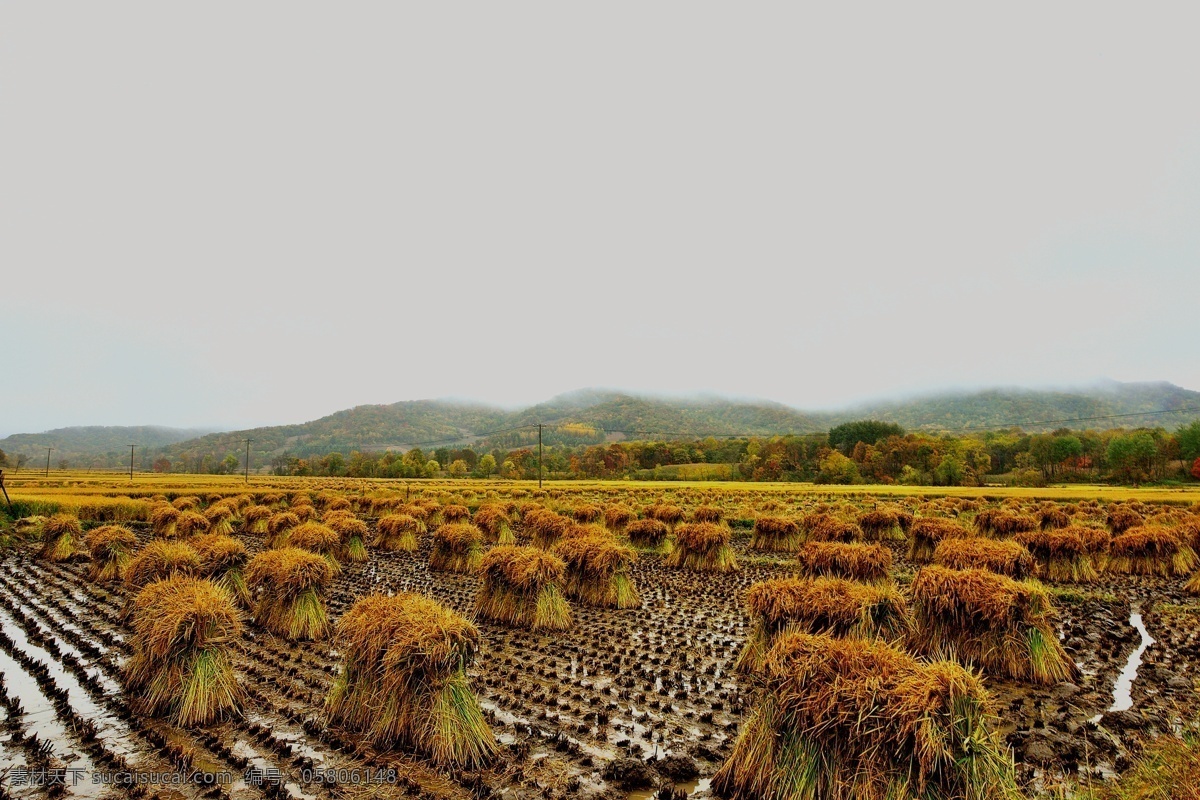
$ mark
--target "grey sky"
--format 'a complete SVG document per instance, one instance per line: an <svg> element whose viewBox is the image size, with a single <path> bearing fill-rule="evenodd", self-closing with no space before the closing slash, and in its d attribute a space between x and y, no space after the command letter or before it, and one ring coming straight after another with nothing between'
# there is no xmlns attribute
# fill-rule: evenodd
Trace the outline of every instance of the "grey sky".
<svg viewBox="0 0 1200 800"><path fill-rule="evenodd" d="M1094 4L1008 4L987 12L961 5L842 4L815 12L794 4L626 3L73 3L26 2L0 8L0 306L5 334L0 434L76 424L244 425L304 421L351 405L446 395L521 404L584 386L760 396L811 409L887 394L955 386L1161 379L1200 389L1195 310L1200 290L1200 103L1196 103L1196 12Z"/></svg>

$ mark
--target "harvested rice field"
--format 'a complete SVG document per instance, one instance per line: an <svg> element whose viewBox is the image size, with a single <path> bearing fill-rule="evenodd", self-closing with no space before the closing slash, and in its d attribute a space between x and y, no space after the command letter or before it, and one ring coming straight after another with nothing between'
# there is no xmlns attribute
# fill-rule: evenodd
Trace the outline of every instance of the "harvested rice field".
<svg viewBox="0 0 1200 800"><path fill-rule="evenodd" d="M1200 646L1200 496L1136 491L955 493L831 492L809 486L558 484L257 479L249 484L148 480L135 484L82 477L68 482L9 481L12 509L0 521L0 766L4 797L584 798L1171 797L1130 788L1165 751L1196 760L1188 738L1200 711L1195 682Z"/></svg>

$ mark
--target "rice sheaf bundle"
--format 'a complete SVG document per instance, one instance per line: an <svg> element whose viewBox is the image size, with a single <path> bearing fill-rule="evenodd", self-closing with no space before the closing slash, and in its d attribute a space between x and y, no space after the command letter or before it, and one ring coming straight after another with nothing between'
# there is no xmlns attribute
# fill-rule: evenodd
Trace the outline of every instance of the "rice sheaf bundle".
<svg viewBox="0 0 1200 800"><path fill-rule="evenodd" d="M1196 567L1197 555L1190 545L1182 541L1169 529L1144 526L1127 529L1125 533L1112 537L1107 569L1114 573L1171 576L1187 575Z"/></svg>
<svg viewBox="0 0 1200 800"><path fill-rule="evenodd" d="M700 505L692 512L692 522L720 523L723 518L723 513L719 507L708 505Z"/></svg>
<svg viewBox="0 0 1200 800"><path fill-rule="evenodd" d="M665 554L670 552L672 548L671 542L668 538L669 530L667 525L659 520L649 519L631 520L625 528L625 532L632 544L639 549Z"/></svg>
<svg viewBox="0 0 1200 800"><path fill-rule="evenodd" d="M677 526L675 530L675 545L673 551L663 560L667 566L678 567L695 571L724 573L737 570L738 566L734 552L730 545L731 532L728 527L711 523L685 523Z"/></svg>
<svg viewBox="0 0 1200 800"><path fill-rule="evenodd" d="M984 569L1019 580L1033 576L1035 569L1034 558L1026 547L1015 541L973 537L946 539L937 546L932 563L953 569L966 569L975 568Z"/></svg>
<svg viewBox="0 0 1200 800"><path fill-rule="evenodd" d="M1006 755L994 727L989 698L981 679L949 660L926 664L883 642L791 632L782 635L766 656L759 678L762 688L757 704L742 726L732 752L713 778L712 789L718 796L732 800L1011 800L1018 797L1011 757Z"/></svg>
<svg viewBox="0 0 1200 800"><path fill-rule="evenodd" d="M634 511L627 506L619 504L610 505L605 509L604 520L606 527L611 531L619 534L624 533L628 525L636 519L636 515Z"/></svg>
<svg viewBox="0 0 1200 800"><path fill-rule="evenodd" d="M185 727L207 724L238 711L245 700L244 692L237 683L230 651L242 631L240 616L228 592L208 581L179 575L149 584L133 598L131 655L124 666L125 687L137 712L150 716L166 716L173 724Z"/></svg>
<svg viewBox="0 0 1200 800"><path fill-rule="evenodd" d="M181 541L165 540L152 540L137 552L126 565L124 573L125 583L132 588L142 588L152 582L176 575L193 576L198 575L201 565L199 554L190 544Z"/></svg>
<svg viewBox="0 0 1200 800"><path fill-rule="evenodd" d="M300 517L291 511L276 512L268 518L266 526L267 534L266 547L271 548L287 547L289 532L302 523Z"/></svg>
<svg viewBox="0 0 1200 800"><path fill-rule="evenodd" d="M1195 550L1200 549L1200 517L1192 516L1188 516L1178 522L1172 530L1173 534L1183 543Z"/></svg>
<svg viewBox="0 0 1200 800"><path fill-rule="evenodd" d="M937 547L943 540L953 538L967 538L972 534L954 521L945 518L925 517L914 520L908 532L909 542L908 559L917 563L926 563L932 560Z"/></svg>
<svg viewBox="0 0 1200 800"><path fill-rule="evenodd" d="M230 535L233 531L232 523L233 511L227 504L222 503L208 507L202 513L209 522L208 533L220 535Z"/></svg>
<svg viewBox="0 0 1200 800"><path fill-rule="evenodd" d="M429 567L435 570L462 573L473 572L479 565L482 554L482 533L478 527L469 523L452 523L440 526L432 534L433 547L430 556Z"/></svg>
<svg viewBox="0 0 1200 800"><path fill-rule="evenodd" d="M349 499L343 496L329 495L325 495L318 498L325 512L352 511L353 506Z"/></svg>
<svg viewBox="0 0 1200 800"><path fill-rule="evenodd" d="M152 508L148 517L154 535L163 538L171 538L177 535L177 521L181 511L170 503L162 503Z"/></svg>
<svg viewBox="0 0 1200 800"><path fill-rule="evenodd" d="M507 511L502 505L490 504L479 507L474 516L474 523L484 533L485 539L488 543L507 545L515 544L516 540L510 522Z"/></svg>
<svg viewBox="0 0 1200 800"><path fill-rule="evenodd" d="M760 516L755 519L751 538L748 549L763 552L794 552L800 548L803 539L800 524L794 520L781 517L767 516Z"/></svg>
<svg viewBox="0 0 1200 800"><path fill-rule="evenodd" d="M1041 526L1038 519L1030 515L1016 514L1002 508L990 508L979 511L975 517L975 525L978 531L986 536L999 537L1009 537L1019 533L1035 530Z"/></svg>
<svg viewBox="0 0 1200 800"><path fill-rule="evenodd" d="M890 581L893 559L891 551L882 544L827 542L809 542L797 554L800 574L810 577L833 577L869 583L885 583Z"/></svg>
<svg viewBox="0 0 1200 800"><path fill-rule="evenodd" d="M864 538L869 541L880 541L888 539L903 537L899 524L899 519L896 512L886 509L876 509L860 514L857 521L864 534Z"/></svg>
<svg viewBox="0 0 1200 800"><path fill-rule="evenodd" d="M328 623L325 605L325 594L333 573L328 561L320 555L304 549L290 547L262 552L250 561L245 572L246 581L255 599L254 614L256 622L275 634L290 640L317 639L325 635Z"/></svg>
<svg viewBox="0 0 1200 800"><path fill-rule="evenodd" d="M43 526L43 541L40 554L43 559L53 562L67 561L82 551L83 543L82 528L78 519L73 515L60 513L52 516L46 520Z"/></svg>
<svg viewBox="0 0 1200 800"><path fill-rule="evenodd" d="M450 504L442 507L437 512L444 523L450 524L470 521L471 516L470 511L466 506L454 504Z"/></svg>
<svg viewBox="0 0 1200 800"><path fill-rule="evenodd" d="M631 548L621 545L608 534L563 538L550 550L566 564L565 591L567 596L590 606L623 609L640 607L641 597L629 574L632 562L636 560L636 554Z"/></svg>
<svg viewBox="0 0 1200 800"><path fill-rule="evenodd" d="M484 556L480 564L482 583L476 601L477 611L486 618L507 624L537 630L567 630L571 623L571 609L564 596L565 563L557 556L534 547L496 546Z"/></svg>
<svg viewBox="0 0 1200 800"><path fill-rule="evenodd" d="M1055 631L1055 612L1045 588L1033 581L1018 581L981 569L955 570L930 565L918 573L911 588L915 628L913 644L925 654L952 653L962 661L975 664L989 673L1043 685L1053 684L1078 677L1078 667L1063 649Z"/></svg>
<svg viewBox="0 0 1200 800"><path fill-rule="evenodd" d="M1099 579L1099 570L1109 546L1110 536L1107 530L1075 526L1061 529L1049 529L1018 534L1013 541L1025 546L1035 559L1038 575L1047 580L1065 582L1090 582Z"/></svg>
<svg viewBox="0 0 1200 800"><path fill-rule="evenodd" d="M349 562L360 563L367 560L368 555L365 545L365 539L369 534L369 529L366 523L354 516L352 512L341 510L327 513L323 521L325 525L336 532L340 538L341 553Z"/></svg>
<svg viewBox="0 0 1200 800"><path fill-rule="evenodd" d="M657 520L667 524L669 528L672 528L684 519L684 513L683 509L677 506L669 504L655 504L646 508L644 514L645 518Z"/></svg>
<svg viewBox="0 0 1200 800"><path fill-rule="evenodd" d="M1044 508L1039 513L1040 528L1044 530L1066 528L1070 526L1072 521L1070 515L1061 509L1057 508Z"/></svg>
<svg viewBox="0 0 1200 800"><path fill-rule="evenodd" d="M423 522L407 514L389 514L378 519L374 537L371 542L371 546L378 550L389 552L412 552L418 549L419 544L416 536L426 534L426 528Z"/></svg>
<svg viewBox="0 0 1200 800"><path fill-rule="evenodd" d="M549 549L573 523L570 519L544 508L537 508L526 513L523 523L532 533L533 545L543 549Z"/></svg>
<svg viewBox="0 0 1200 800"><path fill-rule="evenodd" d="M309 502L302 502L298 503L294 502L289 506L288 512L296 516L302 522L317 519L319 515L316 508Z"/></svg>
<svg viewBox="0 0 1200 800"><path fill-rule="evenodd" d="M384 748L399 745L418 751L443 768L478 770L488 764L499 749L471 687L466 672L480 648L480 634L473 624L437 602L415 594L405 593L390 597L371 595L358 599L339 620L335 643L343 655L343 666L326 699L325 708L330 722L361 734L373 747Z"/></svg>
<svg viewBox="0 0 1200 800"><path fill-rule="evenodd" d="M596 504L590 503L584 503L574 507L571 512L572 517L579 523L591 523L600 521L603 517L604 511L602 507Z"/></svg>
<svg viewBox="0 0 1200 800"><path fill-rule="evenodd" d="M250 505L242 511L242 528L243 532L256 535L265 535L268 531L268 521L274 513L267 505Z"/></svg>
<svg viewBox="0 0 1200 800"><path fill-rule="evenodd" d="M171 504L177 509L181 511L195 509L201 505L201 499L196 496L182 496L175 499Z"/></svg>
<svg viewBox="0 0 1200 800"><path fill-rule="evenodd" d="M243 606L249 607L251 599L244 572L248 557L245 546L235 538L225 535L210 533L195 539L192 544L200 559L200 576L211 580L217 585L225 588L236 601Z"/></svg>
<svg viewBox="0 0 1200 800"><path fill-rule="evenodd" d="M1142 515L1130 508L1123 506L1114 506L1109 511L1106 518L1106 523L1114 534L1121 534L1132 528L1142 526L1145 521Z"/></svg>
<svg viewBox="0 0 1200 800"><path fill-rule="evenodd" d="M123 526L115 525L107 525L93 529L86 535L85 544L91 557L89 572L90 581L103 582L122 579L127 565L137 544L136 538L132 532Z"/></svg>
<svg viewBox="0 0 1200 800"><path fill-rule="evenodd" d="M209 519L200 512L189 510L182 510L176 520L176 531L179 536L187 538L207 533L211 525Z"/></svg>
<svg viewBox="0 0 1200 800"><path fill-rule="evenodd" d="M855 523L851 523L826 513L811 514L803 520L801 526L806 535L806 541L813 542L837 542L848 543L861 541L865 538L863 530Z"/></svg>
<svg viewBox="0 0 1200 800"><path fill-rule="evenodd" d="M904 599L894 587L869 585L837 578L821 578L812 579L782 578L756 583L748 589L746 603L752 622L751 631L735 665L735 670L747 674L757 673L767 652L785 631L826 634L837 637L853 636L889 640L903 639L910 631L909 613Z"/></svg>
<svg viewBox="0 0 1200 800"><path fill-rule="evenodd" d="M327 560L334 575L340 574L342 570L338 557L342 547L342 540L338 533L331 528L323 524L311 521L302 523L291 530L287 535L288 546L294 548L301 548L319 554Z"/></svg>

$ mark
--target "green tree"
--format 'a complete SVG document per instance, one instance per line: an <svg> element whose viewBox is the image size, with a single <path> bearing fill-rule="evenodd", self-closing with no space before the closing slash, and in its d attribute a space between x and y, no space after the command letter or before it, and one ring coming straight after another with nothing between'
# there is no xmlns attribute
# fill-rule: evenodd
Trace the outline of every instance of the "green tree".
<svg viewBox="0 0 1200 800"><path fill-rule="evenodd" d="M484 477L490 477L496 470L496 460L494 456L490 454L484 454L479 460L477 467L477 471Z"/></svg>
<svg viewBox="0 0 1200 800"><path fill-rule="evenodd" d="M321 462L326 475L333 476L343 476L346 472L346 461L342 454L337 452L327 454Z"/></svg>
<svg viewBox="0 0 1200 800"><path fill-rule="evenodd" d="M836 426L829 431L828 438L830 446L838 448L845 454L849 453L859 441L872 446L890 436L901 436L905 433L899 425L876 420L861 420L846 423Z"/></svg>
<svg viewBox="0 0 1200 800"><path fill-rule="evenodd" d="M1196 420L1188 425L1182 426L1177 430L1176 435L1179 446L1180 455L1184 460L1191 461L1200 457L1200 420Z"/></svg>
<svg viewBox="0 0 1200 800"><path fill-rule="evenodd" d="M954 454L945 454L934 471L934 481L936 485L951 486L957 486L962 484L966 471L962 460Z"/></svg>
<svg viewBox="0 0 1200 800"><path fill-rule="evenodd" d="M455 478L461 478L466 476L468 472L468 467L465 461L461 459L456 459L450 463L447 470L450 477Z"/></svg>
<svg viewBox="0 0 1200 800"><path fill-rule="evenodd" d="M440 470L440 466L436 460L429 459L426 463L424 469L424 476L428 478L432 478L437 476Z"/></svg>
<svg viewBox="0 0 1200 800"><path fill-rule="evenodd" d="M1115 436L1110 442L1107 451L1107 458L1116 475L1123 480L1135 482L1142 482L1152 473L1154 456L1158 453L1155 441L1150 434L1144 431L1139 431L1131 434Z"/></svg>

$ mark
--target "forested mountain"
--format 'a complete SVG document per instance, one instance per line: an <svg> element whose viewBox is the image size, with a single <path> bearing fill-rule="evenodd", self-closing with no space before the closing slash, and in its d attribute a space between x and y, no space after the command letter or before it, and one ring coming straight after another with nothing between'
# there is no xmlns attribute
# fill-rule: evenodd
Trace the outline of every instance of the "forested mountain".
<svg viewBox="0 0 1200 800"><path fill-rule="evenodd" d="M1121 383L1108 381L1091 387L1058 391L1013 388L932 395L903 401L865 405L837 413L834 418L838 423L854 419L873 418L897 423L906 429L934 432L952 432L1019 427L1028 432L1042 432L1061 427L1098 428L1157 426L1173 429L1200 416L1200 392L1187 390L1166 382L1142 383ZM1166 409L1191 409L1167 414L1144 415ZM1063 424L1057 420L1087 420Z"/></svg>
<svg viewBox="0 0 1200 800"><path fill-rule="evenodd" d="M0 441L11 462L20 453L33 465L50 445L55 466L61 458L76 467L118 467L127 463L129 443L139 444L137 468L150 469L156 459L171 462L176 469L207 471L240 462L249 438L253 465L265 466L285 454L304 457L336 452L400 450L472 445L479 449L512 448L537 443L536 423L543 423L543 441L548 444L591 444L619 440L756 436L820 432L847 421L870 418L899 423L905 430L950 433L1016 427L1032 433L1064 428L1101 428L1157 426L1173 429L1200 416L1200 393L1165 383L1109 383L1068 391L1005 389L940 394L895 402L870 404L834 412L806 412L766 401L654 398L602 390L583 390L562 395L518 412L472 403L430 400L359 406L305 423L195 436L197 432L166 428L66 428L39 434L18 434ZM1180 409L1174 413L1145 415L1165 409Z"/></svg>

